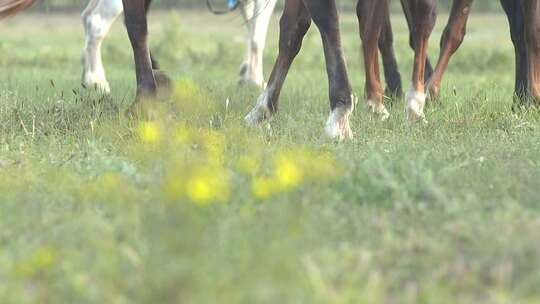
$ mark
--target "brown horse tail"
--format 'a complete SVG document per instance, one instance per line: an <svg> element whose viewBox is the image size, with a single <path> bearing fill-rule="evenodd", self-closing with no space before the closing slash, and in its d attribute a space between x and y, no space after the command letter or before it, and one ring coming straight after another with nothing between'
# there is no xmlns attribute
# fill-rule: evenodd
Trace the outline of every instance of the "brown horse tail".
<svg viewBox="0 0 540 304"><path fill-rule="evenodd" d="M0 0L0 19L3 18L13 15L22 10L30 6L39 0Z"/></svg>

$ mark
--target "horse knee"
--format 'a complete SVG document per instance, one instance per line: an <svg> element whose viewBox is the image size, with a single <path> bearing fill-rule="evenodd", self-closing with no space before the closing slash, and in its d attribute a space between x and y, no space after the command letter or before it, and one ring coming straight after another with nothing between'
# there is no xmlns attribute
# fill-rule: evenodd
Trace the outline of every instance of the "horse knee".
<svg viewBox="0 0 540 304"><path fill-rule="evenodd" d="M279 48L281 52L288 52L296 54L300 51L302 38L307 32L311 25L311 19L307 16L303 16L299 17L291 18L291 16L283 16L280 21L280 31Z"/></svg>
<svg viewBox="0 0 540 304"><path fill-rule="evenodd" d="M98 42L104 39L107 33L110 26L104 18L98 14L91 14L87 16L85 22L85 26L87 38L91 41Z"/></svg>
<svg viewBox="0 0 540 304"><path fill-rule="evenodd" d="M424 15L426 19L430 19L433 20L436 16L437 3L433 0L419 0L417 4L418 6L417 8L420 13Z"/></svg>
<svg viewBox="0 0 540 304"><path fill-rule="evenodd" d="M417 17L416 17L420 30L421 28L422 35L430 35L435 25L437 14L437 6L435 0L419 0L417 3Z"/></svg>

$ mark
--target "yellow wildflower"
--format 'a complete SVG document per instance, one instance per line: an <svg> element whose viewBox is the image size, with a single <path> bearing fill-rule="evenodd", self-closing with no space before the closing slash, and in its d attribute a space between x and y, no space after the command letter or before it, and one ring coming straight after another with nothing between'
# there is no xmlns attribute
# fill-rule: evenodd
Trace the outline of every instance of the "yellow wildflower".
<svg viewBox="0 0 540 304"><path fill-rule="evenodd" d="M187 198L193 202L200 205L205 205L214 201L223 201L229 198L228 177L224 169L219 167L207 167L194 170L193 172L186 182L185 187Z"/></svg>
<svg viewBox="0 0 540 304"><path fill-rule="evenodd" d="M276 192L276 184L272 179L261 177L252 180L252 186L251 184L252 191L255 197L259 199L266 199Z"/></svg>
<svg viewBox="0 0 540 304"><path fill-rule="evenodd" d="M187 189L187 195L189 199L197 203L201 204L205 204L214 198L214 194L212 189L207 179L202 177L198 176L192 178L188 180L186 185Z"/></svg>
<svg viewBox="0 0 540 304"><path fill-rule="evenodd" d="M301 183L303 178L303 174L301 168L295 163L293 158L286 154L282 154L277 157L275 164L275 175L276 179L280 186L284 188L285 190L293 188L297 186Z"/></svg>
<svg viewBox="0 0 540 304"><path fill-rule="evenodd" d="M154 122L143 122L140 126L138 131L139 135L143 142L148 143L154 143L158 141L161 137L160 130L159 126Z"/></svg>

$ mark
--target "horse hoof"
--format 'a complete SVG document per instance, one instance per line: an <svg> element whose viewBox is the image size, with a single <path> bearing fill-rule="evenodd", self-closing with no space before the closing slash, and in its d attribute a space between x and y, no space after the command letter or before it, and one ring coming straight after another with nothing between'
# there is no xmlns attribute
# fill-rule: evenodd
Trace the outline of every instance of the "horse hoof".
<svg viewBox="0 0 540 304"><path fill-rule="evenodd" d="M246 115L244 119L246 123L249 127L256 127L265 120L271 117L272 113L268 105L269 101L268 95L265 90L259 97L256 104L252 110Z"/></svg>
<svg viewBox="0 0 540 304"><path fill-rule="evenodd" d="M373 115L379 118L380 121L385 121L391 116L382 102L376 102L371 100L367 100L366 104L367 106L367 111Z"/></svg>
<svg viewBox="0 0 540 304"><path fill-rule="evenodd" d="M331 140L344 141L353 139L354 137L353 133L350 127L349 117L352 112L352 108L342 107L338 107L333 110L330 114L325 126L324 131L325 137Z"/></svg>
<svg viewBox="0 0 540 304"><path fill-rule="evenodd" d="M94 77L90 75L85 75L84 74L83 79L81 84L83 88L91 90L94 90L101 93L109 94L110 92L110 86L106 79L103 77Z"/></svg>
<svg viewBox="0 0 540 304"><path fill-rule="evenodd" d="M424 113L423 111L426 99L425 93L421 92L417 92L412 89L407 93L406 100L406 110L407 118L412 122L416 122L420 121L422 122L426 122Z"/></svg>

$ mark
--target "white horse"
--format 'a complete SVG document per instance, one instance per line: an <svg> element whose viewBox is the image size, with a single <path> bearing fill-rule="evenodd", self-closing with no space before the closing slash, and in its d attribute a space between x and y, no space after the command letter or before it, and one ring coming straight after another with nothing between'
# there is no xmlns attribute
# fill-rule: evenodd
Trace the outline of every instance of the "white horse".
<svg viewBox="0 0 540 304"><path fill-rule="evenodd" d="M122 0L90 0L89 4L83 12L82 17L86 36L84 49L82 82L85 87L94 87L104 92L110 92L110 86L106 78L105 71L102 61L101 50L101 45L103 40L106 36L114 22L123 11ZM242 0L239 5L240 9L248 30L247 49L244 61L241 66L240 71L240 82L248 84L253 84L263 88L265 84L263 73L263 53L265 45L269 22L275 7L277 0Z"/></svg>

